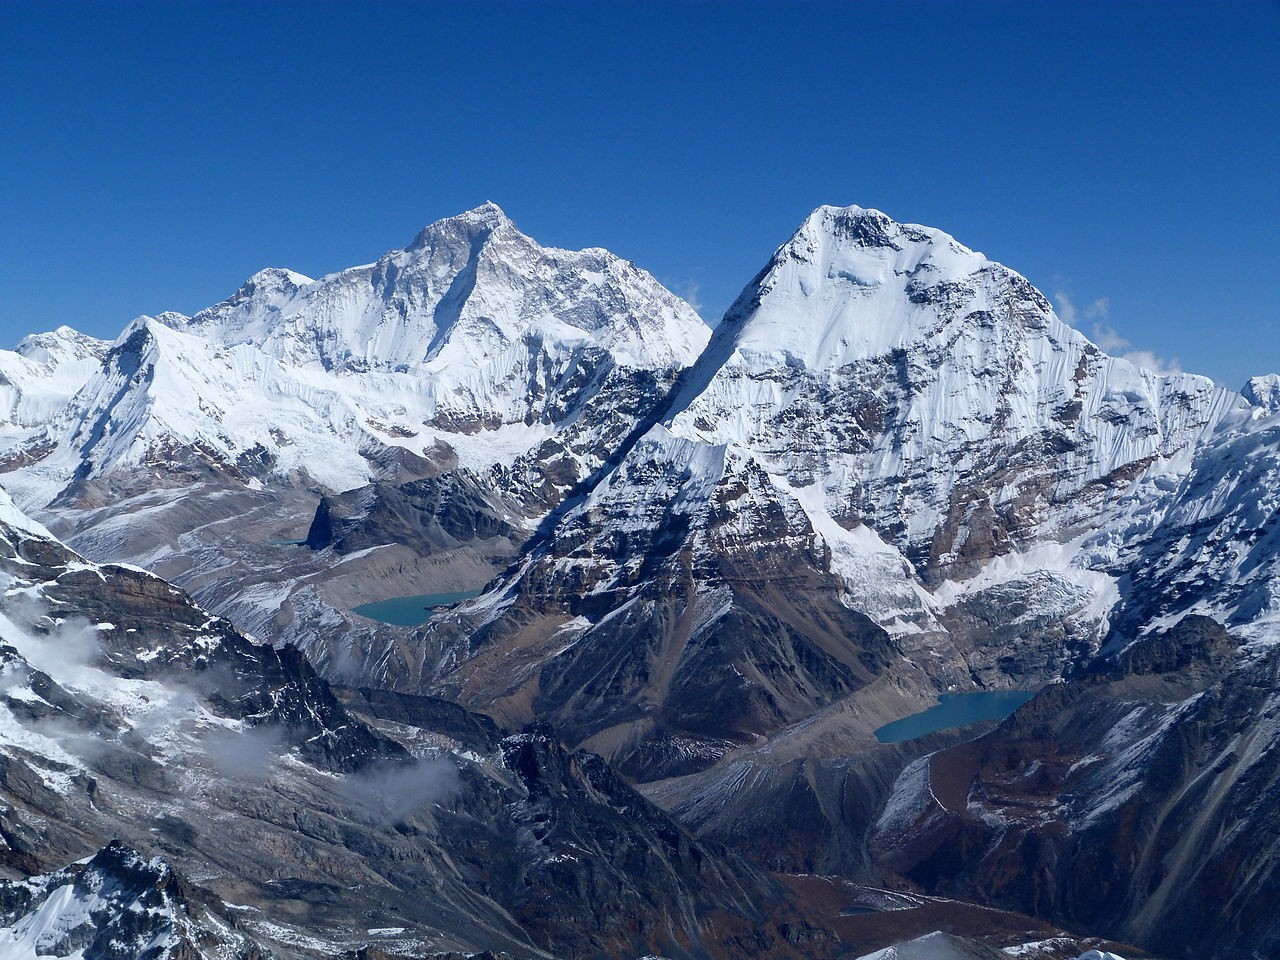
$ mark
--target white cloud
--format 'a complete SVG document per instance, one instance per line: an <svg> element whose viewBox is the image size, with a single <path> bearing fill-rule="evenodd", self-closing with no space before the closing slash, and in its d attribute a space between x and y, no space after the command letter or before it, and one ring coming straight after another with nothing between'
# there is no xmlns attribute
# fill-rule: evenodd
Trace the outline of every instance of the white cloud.
<svg viewBox="0 0 1280 960"><path fill-rule="evenodd" d="M1066 292L1062 290L1055 291L1054 297L1058 304L1058 313L1060 318L1071 327L1077 327L1081 320L1099 319L1105 322L1109 317L1110 305L1109 298L1104 297L1096 299L1082 309L1077 308Z"/></svg>
<svg viewBox="0 0 1280 960"><path fill-rule="evenodd" d="M1059 290L1053 295L1058 305L1058 316L1068 325L1078 329L1083 321L1093 321L1092 337L1097 346L1105 353L1119 357L1159 375L1169 375L1183 372L1178 358L1162 358L1151 350L1133 349L1132 342L1120 335L1110 324L1110 303L1108 298L1098 298L1082 308L1077 307L1065 291Z"/></svg>
<svg viewBox="0 0 1280 960"><path fill-rule="evenodd" d="M400 823L423 806L442 801L457 791L460 781L457 767L448 760L439 759L418 759L406 764L394 765L389 763L349 775L339 784L339 792L358 806L363 813L390 826Z"/></svg>
<svg viewBox="0 0 1280 960"><path fill-rule="evenodd" d="M702 317L705 305L700 298L701 283L694 281L689 281L678 288L677 293L683 299Z"/></svg>
<svg viewBox="0 0 1280 960"><path fill-rule="evenodd" d="M1149 370L1160 375L1170 375L1184 372L1177 358L1166 359L1158 356L1150 350L1134 350L1122 354L1123 358L1138 366Z"/></svg>

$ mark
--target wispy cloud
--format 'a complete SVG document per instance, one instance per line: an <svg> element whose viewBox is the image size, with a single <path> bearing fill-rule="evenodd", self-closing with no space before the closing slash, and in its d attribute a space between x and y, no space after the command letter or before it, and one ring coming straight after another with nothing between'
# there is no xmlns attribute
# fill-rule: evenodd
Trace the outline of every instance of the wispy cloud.
<svg viewBox="0 0 1280 960"><path fill-rule="evenodd" d="M1082 320L1092 320L1099 319L1105 322L1109 317L1110 305L1109 298L1098 298L1082 308L1078 308L1064 290L1057 290L1054 295L1058 305L1058 313L1060 318L1070 326L1078 328Z"/></svg>
<svg viewBox="0 0 1280 960"><path fill-rule="evenodd" d="M289 749L283 731L271 726L261 726L239 730L211 727L201 732L200 745L207 759L222 776L239 782L260 783L266 781L276 758Z"/></svg>
<svg viewBox="0 0 1280 960"><path fill-rule="evenodd" d="M1053 294L1058 306L1059 317L1068 325L1078 329L1087 321L1092 321L1092 337L1097 346L1106 353L1122 358L1162 376L1183 372L1178 358L1162 358L1152 351L1144 349L1134 349L1132 342L1120 335L1110 323L1110 303L1108 298L1099 298L1082 307L1078 307L1064 290L1058 290Z"/></svg>
<svg viewBox="0 0 1280 960"><path fill-rule="evenodd" d="M389 765L348 775L339 785L339 792L356 805L363 813L392 826L402 821L423 806L445 799L457 790L460 782L457 768L448 759L419 759L407 764Z"/></svg>
<svg viewBox="0 0 1280 960"><path fill-rule="evenodd" d="M701 283L697 281L689 281L678 286L676 290L677 294L689 304L700 316L704 316L705 305L700 296L701 290Z"/></svg>

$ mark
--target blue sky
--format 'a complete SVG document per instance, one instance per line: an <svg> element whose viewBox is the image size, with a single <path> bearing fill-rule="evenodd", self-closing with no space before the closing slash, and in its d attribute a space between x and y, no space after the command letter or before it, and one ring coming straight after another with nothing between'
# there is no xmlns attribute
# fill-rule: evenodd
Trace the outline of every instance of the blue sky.
<svg viewBox="0 0 1280 960"><path fill-rule="evenodd" d="M714 319L815 205L857 203L945 229L1065 300L1067 318L1117 351L1142 351L1236 387L1249 373L1280 370L1280 315L1275 298L1280 250L1280 6L1275 3L470 3L28 4L6 0L0 8L0 344L63 323L112 337L136 314L195 310L226 297L257 268L284 265L317 277L408 243L421 225L492 198L543 244L607 247L647 268Z"/></svg>

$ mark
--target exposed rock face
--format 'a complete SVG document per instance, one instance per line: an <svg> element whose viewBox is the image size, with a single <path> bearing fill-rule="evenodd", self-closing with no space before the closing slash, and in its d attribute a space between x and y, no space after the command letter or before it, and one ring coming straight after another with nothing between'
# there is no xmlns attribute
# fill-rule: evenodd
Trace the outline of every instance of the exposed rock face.
<svg viewBox="0 0 1280 960"><path fill-rule="evenodd" d="M512 718L550 717L571 741L587 743L613 759L625 773L643 778L703 768L734 746L752 742L861 687L885 666L893 651L885 631L841 602L842 584L827 568L828 554L802 512L778 497L768 478L752 461L686 441L650 436L640 442L613 473L587 496L494 594L496 600L438 618L423 632L427 651L439 650L434 667L440 688Z"/></svg>
<svg viewBox="0 0 1280 960"><path fill-rule="evenodd" d="M1050 686L992 732L972 742L941 751L908 767L879 822L881 863L932 891L971 896L1129 940L1168 955L1218 958L1271 956L1280 942L1276 910L1280 889L1273 813L1280 794L1280 760L1274 731L1279 658L1273 644L1236 652L1236 641L1217 622L1193 615L1070 682Z"/></svg>
<svg viewBox="0 0 1280 960"><path fill-rule="evenodd" d="M865 726L837 714L859 709L854 705L843 704L796 725L753 748L734 752L706 770L642 785L642 791L701 836L722 842L770 869L788 873L878 880L879 870L871 845L874 825L902 769L918 757L973 736L973 730L939 732L902 744L878 745Z"/></svg>
<svg viewBox="0 0 1280 960"><path fill-rule="evenodd" d="M752 951L774 956L809 956L830 946L831 934L793 914L789 923L777 922L788 899L785 890L712 845L695 840L621 781L598 756L565 752L546 726L533 726L518 735L504 737L493 722L443 701L373 690L346 693L354 712L380 722L446 734L469 751L496 758L520 796L520 803L474 809L474 822L454 821L447 828L464 834L452 840L452 855L466 863L489 896L504 906L537 947L572 956L617 956L655 951L690 956L750 956Z"/></svg>
<svg viewBox="0 0 1280 960"><path fill-rule="evenodd" d="M502 540L507 544L498 554L510 556L525 536L512 522L509 511L514 508L465 473L452 472L398 486L376 485L322 498L307 535L307 546L317 550L332 546L339 553L351 553L373 547L394 544L411 544L423 556L438 553L472 541Z"/></svg>
<svg viewBox="0 0 1280 960"><path fill-rule="evenodd" d="M568 753L543 729L508 737L491 722L449 703L371 691L334 693L295 649L255 645L158 578L135 569L87 564L6 503L0 503L0 573L6 584L0 608L0 796L0 863L20 875L41 873L117 839L137 849L157 852L218 895L245 908L236 913L244 935L284 957L363 947L371 929L396 931L386 946L393 952L501 950L515 956L633 956L652 951L675 957L805 956L830 936L793 909L785 889L717 846L693 838L589 755ZM91 937L136 898L130 894L57 929ZM166 936L180 921L158 913L119 933L137 938ZM25 885L11 890L14 930L26 914L50 915Z"/></svg>

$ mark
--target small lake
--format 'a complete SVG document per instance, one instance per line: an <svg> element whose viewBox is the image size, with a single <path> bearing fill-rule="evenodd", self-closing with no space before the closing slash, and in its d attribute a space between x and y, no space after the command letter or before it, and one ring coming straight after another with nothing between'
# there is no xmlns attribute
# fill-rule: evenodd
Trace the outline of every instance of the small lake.
<svg viewBox="0 0 1280 960"><path fill-rule="evenodd" d="M1008 716L1034 696L1036 691L1003 690L939 695L940 703L923 711L884 725L875 731L876 738L882 743L898 743L914 739L926 734L979 722L1000 720Z"/></svg>
<svg viewBox="0 0 1280 960"><path fill-rule="evenodd" d="M388 599L359 605L352 608L353 612L365 617L398 626L417 626L431 618L433 608L448 606L480 595L481 590L472 590L450 593L413 595Z"/></svg>
<svg viewBox="0 0 1280 960"><path fill-rule="evenodd" d="M265 541L269 545L301 545L307 543L306 537L301 539L273 539Z"/></svg>

